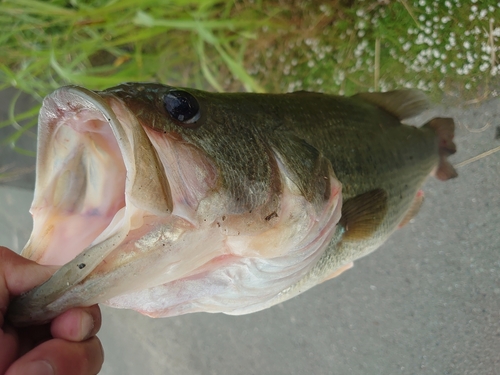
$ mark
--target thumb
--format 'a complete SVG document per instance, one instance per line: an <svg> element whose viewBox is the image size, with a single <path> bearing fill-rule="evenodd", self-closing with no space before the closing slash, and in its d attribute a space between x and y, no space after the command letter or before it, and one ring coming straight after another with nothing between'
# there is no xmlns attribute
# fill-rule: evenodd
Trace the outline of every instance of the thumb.
<svg viewBox="0 0 500 375"><path fill-rule="evenodd" d="M41 284L49 278L58 268L54 266L42 266L17 254L8 248L0 246L0 314L5 314L10 298L21 294Z"/></svg>

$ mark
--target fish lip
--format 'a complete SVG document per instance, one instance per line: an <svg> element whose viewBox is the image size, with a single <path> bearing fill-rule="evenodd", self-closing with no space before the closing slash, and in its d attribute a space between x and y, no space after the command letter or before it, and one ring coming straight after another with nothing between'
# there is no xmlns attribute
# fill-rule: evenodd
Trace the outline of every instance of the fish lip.
<svg viewBox="0 0 500 375"><path fill-rule="evenodd" d="M122 153L125 165L132 162L129 157L130 147L130 143L129 143L121 123L117 118L114 112L108 103L104 99L102 95L80 86L74 85L69 85L61 87L45 98L44 103L40 111L40 120L42 119L44 114L52 109L51 106L56 105L53 99L62 94L72 94L78 99L86 100L93 108L98 110L104 117L108 124L109 124ZM107 94L109 96L113 95Z"/></svg>

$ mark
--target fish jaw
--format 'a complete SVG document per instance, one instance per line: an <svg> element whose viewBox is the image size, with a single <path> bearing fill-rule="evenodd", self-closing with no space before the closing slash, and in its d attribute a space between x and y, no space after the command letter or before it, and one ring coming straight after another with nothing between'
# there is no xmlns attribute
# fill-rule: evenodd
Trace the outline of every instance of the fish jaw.
<svg viewBox="0 0 500 375"><path fill-rule="evenodd" d="M50 280L26 296L23 310L27 315L19 315L19 319L48 320L55 314L46 308L54 299L63 294L86 277L115 249L125 240L129 233L141 227L148 216L168 217L172 209L172 204L169 186L155 152L135 118L117 99L111 96L102 96L92 91L76 86L68 86L57 90L46 98L40 112L37 169L37 176L34 198L31 209L34 223L32 234L21 255L40 263L62 266ZM95 303L89 295L88 304Z"/></svg>

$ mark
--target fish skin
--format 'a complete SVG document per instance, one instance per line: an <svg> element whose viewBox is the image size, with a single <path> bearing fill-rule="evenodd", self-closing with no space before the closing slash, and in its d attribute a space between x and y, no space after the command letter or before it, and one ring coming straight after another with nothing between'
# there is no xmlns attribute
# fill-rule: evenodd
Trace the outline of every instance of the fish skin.
<svg viewBox="0 0 500 375"><path fill-rule="evenodd" d="M208 121L201 126L206 132L191 132L189 128L179 130L183 137L208 153L214 149L213 159L228 161L218 167L232 166L225 174L230 184L229 191L235 191L234 195L245 193L237 190L245 187L238 181L247 181L256 175L269 182L269 158L239 160L233 152L241 150L241 154L250 155L268 154L257 141L253 147L247 142L249 138L267 140L279 153L290 171L295 171L294 180L307 200L312 200L325 190L321 177L325 170L321 164L324 156L331 164L335 175L342 184L343 202L377 188L386 191L389 209L386 218L380 222L380 229L371 238L380 241L377 236L386 237L401 220L420 187L439 160L439 146L435 131L427 127L418 128L402 124L393 114L370 103L365 96L345 97L303 91L289 94L209 93L191 89L184 89L197 97L217 104L205 115L218 124L231 124L223 142L219 142L218 128ZM161 117L161 109L150 104L156 102L150 96L148 101L140 101L141 106L150 106L150 110L141 112L144 116L143 123L163 124L158 126L159 131L170 131L169 124L154 116ZM134 86L123 85L109 91L119 96L133 109L138 95ZM161 95L164 85L152 86L151 91ZM247 119L239 123L230 120L240 117ZM406 90L395 93L404 92L414 94L415 90ZM256 127L247 127L247 123L254 123ZM244 168L254 164L255 170ZM216 147L209 140L218 141ZM417 114L409 111L410 116ZM248 130L253 132L246 136ZM318 113L312 114L311 109Z"/></svg>
<svg viewBox="0 0 500 375"><path fill-rule="evenodd" d="M404 219L425 179L432 173L441 179L454 178L457 174L445 158L456 150L453 141L453 120L438 118L419 128L402 124L400 120L424 111L430 104L422 93L414 90L403 90L386 93L366 93L348 97L306 92L283 94L211 93L185 88L179 89L157 84L127 83L99 92L86 94L94 100L103 100L109 104L116 101L127 107L153 143L154 138L170 137L192 149L200 159L205 155L208 161L203 166L214 179L208 185L207 192L217 192L207 208L199 200L198 212L218 204L224 209L223 216L211 217L219 228L226 226L228 236L238 236L241 230L250 235L258 235L273 228L279 220L286 189L296 189L310 206L312 215L325 216L325 208L333 216L336 184L341 183L342 213L341 220L321 219L331 224L325 237L329 243L320 246L321 252L308 259L309 265L300 269L288 285L258 303L245 301L239 307L236 300L227 312L220 306L216 310L204 309L194 303L166 308L155 315L168 316L197 311L220 311L230 314L241 314L260 310L290 298L327 279L338 270L347 269L352 262L378 248ZM113 306L143 309L129 304L141 291L120 290L127 298L117 298L79 300L75 296L67 297L62 305L50 311L43 307L69 295L63 285L69 278L70 264L81 261L77 258L61 269L49 282L49 286L37 288L15 301L9 312L9 320L18 325L42 322L70 307L106 301ZM182 126L168 115L162 101L164 95L174 89L186 91L195 97L200 107L200 118L191 126ZM69 286L107 284L113 272L103 273L84 268L86 275L73 278ZM189 287L189 278L168 284L160 290L168 301L168 287ZM264 251L248 257L260 257L260 261L279 259L278 253L268 254ZM161 196L170 194L172 182L160 182ZM170 214L177 204L166 197L164 211ZM146 142L140 149L153 147ZM166 151L156 148L158 156ZM158 291L159 285L148 290ZM284 180L285 174L291 183Z"/></svg>

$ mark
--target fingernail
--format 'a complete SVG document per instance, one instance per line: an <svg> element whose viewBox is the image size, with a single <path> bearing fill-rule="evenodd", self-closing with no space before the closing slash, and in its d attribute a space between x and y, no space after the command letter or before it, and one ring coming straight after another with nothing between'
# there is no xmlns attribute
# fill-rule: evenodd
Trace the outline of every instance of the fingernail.
<svg viewBox="0 0 500 375"><path fill-rule="evenodd" d="M52 366L47 361L41 360L39 361L29 362L21 368L20 374L33 375L54 375L54 371Z"/></svg>
<svg viewBox="0 0 500 375"><path fill-rule="evenodd" d="M89 338L91 334L94 327L94 320L91 314L85 312L82 317L81 322L81 331L83 339L81 340L85 340Z"/></svg>

